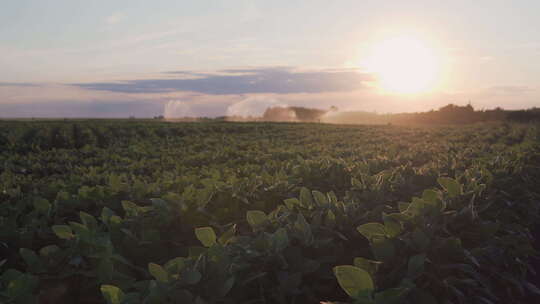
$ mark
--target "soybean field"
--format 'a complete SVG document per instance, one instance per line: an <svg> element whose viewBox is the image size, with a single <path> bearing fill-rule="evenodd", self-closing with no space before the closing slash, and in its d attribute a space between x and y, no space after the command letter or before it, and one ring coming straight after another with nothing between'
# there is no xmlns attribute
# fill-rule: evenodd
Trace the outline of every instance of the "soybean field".
<svg viewBox="0 0 540 304"><path fill-rule="evenodd" d="M387 304L530 303L539 300L538 256L540 196L540 124L487 123L458 126L352 126L309 123L243 123L221 122L175 123L147 120L53 120L49 121L0 121L0 303L241 303L356 303Z"/></svg>

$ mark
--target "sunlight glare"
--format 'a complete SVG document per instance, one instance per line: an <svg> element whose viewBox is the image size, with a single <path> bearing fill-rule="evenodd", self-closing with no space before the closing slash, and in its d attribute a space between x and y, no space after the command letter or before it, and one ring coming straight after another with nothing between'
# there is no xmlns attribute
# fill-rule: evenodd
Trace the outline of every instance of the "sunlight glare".
<svg viewBox="0 0 540 304"><path fill-rule="evenodd" d="M366 63L366 68L377 76L378 80L378 85L383 91L391 93L408 94L414 94L428 91L434 88L439 72L439 61L433 49L424 44L421 40L406 36L404 37L396 37L374 44L369 58Z"/></svg>

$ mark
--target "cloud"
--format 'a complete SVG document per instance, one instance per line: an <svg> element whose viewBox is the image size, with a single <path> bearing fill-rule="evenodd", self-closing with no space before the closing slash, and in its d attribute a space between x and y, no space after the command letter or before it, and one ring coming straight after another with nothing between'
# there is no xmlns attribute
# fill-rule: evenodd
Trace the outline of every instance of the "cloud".
<svg viewBox="0 0 540 304"><path fill-rule="evenodd" d="M255 68L233 69L224 69L219 71L219 72L229 74L241 74L254 75L261 74L269 72L280 72L278 71L292 72L293 70L292 68L283 66L278 66L274 67L267 67ZM323 71L330 71L327 69Z"/></svg>
<svg viewBox="0 0 540 304"><path fill-rule="evenodd" d="M21 82L0 82L0 87L36 87L41 85L35 83Z"/></svg>
<svg viewBox="0 0 540 304"><path fill-rule="evenodd" d="M530 87L526 86L519 86L507 85L505 86L497 86L491 87L486 90L489 93L495 94L510 95L518 95L534 91L534 89Z"/></svg>
<svg viewBox="0 0 540 304"><path fill-rule="evenodd" d="M198 76L203 77L208 75L207 73L203 73L187 70L184 70L180 71L168 71L163 73L165 74L182 75L196 77Z"/></svg>
<svg viewBox="0 0 540 304"><path fill-rule="evenodd" d="M70 84L88 90L130 93L163 93L183 91L187 91L213 95L224 95L270 93L282 94L303 93L342 92L359 90L365 87L365 82L374 80L372 75L353 70L331 70L297 71L289 68L276 67L272 68L236 69L224 70L217 74L199 73L193 78L170 78L129 80L121 82L106 82L80 83ZM179 74L187 75L194 72L178 71ZM170 74L175 72L166 72Z"/></svg>

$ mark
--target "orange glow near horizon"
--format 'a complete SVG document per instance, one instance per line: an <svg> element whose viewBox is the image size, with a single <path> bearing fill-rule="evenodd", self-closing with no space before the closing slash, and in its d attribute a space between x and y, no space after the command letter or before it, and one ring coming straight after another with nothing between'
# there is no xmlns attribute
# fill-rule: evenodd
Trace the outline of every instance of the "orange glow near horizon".
<svg viewBox="0 0 540 304"><path fill-rule="evenodd" d="M440 68L440 60L436 54L434 48L430 47L423 41L410 36L399 36L386 39L374 43L364 65L367 70L373 73L378 77L377 85L384 93L407 94L415 94L422 93L434 90L439 78Z"/></svg>

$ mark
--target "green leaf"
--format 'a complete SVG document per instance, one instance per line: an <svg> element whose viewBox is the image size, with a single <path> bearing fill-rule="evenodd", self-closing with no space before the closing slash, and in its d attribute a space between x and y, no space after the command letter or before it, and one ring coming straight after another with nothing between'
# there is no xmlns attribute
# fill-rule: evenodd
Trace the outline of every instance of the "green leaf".
<svg viewBox="0 0 540 304"><path fill-rule="evenodd" d="M363 183L358 179L354 177L352 177L351 180L351 185L356 188L363 189L364 187Z"/></svg>
<svg viewBox="0 0 540 304"><path fill-rule="evenodd" d="M195 234L199 241L206 247L210 247L216 243L216 235L212 227L201 227L195 229Z"/></svg>
<svg viewBox="0 0 540 304"><path fill-rule="evenodd" d="M294 206L299 206L301 205L300 201L296 198L289 198L284 200L284 204L288 207L287 208L291 210L294 209Z"/></svg>
<svg viewBox="0 0 540 304"><path fill-rule="evenodd" d="M168 204L165 200L158 198L153 198L149 200L151 200L153 208L156 210L168 212L166 211L169 210ZM146 210L143 208L149 208L147 207L140 207L139 206L140 210ZM146 209L149 210L151 209ZM142 211L145 212L147 211Z"/></svg>
<svg viewBox="0 0 540 304"><path fill-rule="evenodd" d="M108 223L110 225L118 226L119 225L122 223L122 218L116 215L114 215L110 217Z"/></svg>
<svg viewBox="0 0 540 304"><path fill-rule="evenodd" d="M60 247L59 247L55 245L49 245L44 247L39 250L39 255L43 257L47 257L50 256L56 252L60 251Z"/></svg>
<svg viewBox="0 0 540 304"><path fill-rule="evenodd" d="M95 218L91 215L85 212L81 211L80 210L79 215L83 224L90 230L96 230L97 228L97 222Z"/></svg>
<svg viewBox="0 0 540 304"><path fill-rule="evenodd" d="M220 244L225 246L226 245L234 238L236 231L236 224L234 224L225 232L219 237L218 241Z"/></svg>
<svg viewBox="0 0 540 304"><path fill-rule="evenodd" d="M34 290L37 286L40 280L35 276L25 273L19 275L8 283L5 291L9 297L16 299L21 299L28 295L33 293ZM26 301L21 301L22 303L26 303Z"/></svg>
<svg viewBox="0 0 540 304"><path fill-rule="evenodd" d="M225 281L222 286L221 285L217 291L217 295L220 297L223 297L231 290L234 285L235 281L235 277L231 277Z"/></svg>
<svg viewBox="0 0 540 304"><path fill-rule="evenodd" d="M268 219L267 215L262 211L258 210L250 210L252 211L247 211L246 217L249 224L253 229L256 229L267 223Z"/></svg>
<svg viewBox="0 0 540 304"><path fill-rule="evenodd" d="M333 228L335 226L336 222L336 217L332 210L327 210L326 216L325 219L325 225L329 227L329 228Z"/></svg>
<svg viewBox="0 0 540 304"><path fill-rule="evenodd" d="M314 190L316 191L312 191L312 194L315 201L319 206L324 206L328 205L328 200L326 196L321 192Z"/></svg>
<svg viewBox="0 0 540 304"><path fill-rule="evenodd" d="M279 228L273 235L274 250L275 249L277 253L283 250L288 247L289 244L289 240L288 235L286 229L283 228Z"/></svg>
<svg viewBox="0 0 540 304"><path fill-rule="evenodd" d="M309 243L312 241L312 234L311 227L302 214L298 214L297 218L294 224L294 228L302 234L303 241Z"/></svg>
<svg viewBox="0 0 540 304"><path fill-rule="evenodd" d="M372 239L371 245L371 249L374 255L377 259L378 260L380 260L384 262L388 261L394 258L395 254L395 247L391 240L384 237L377 236Z"/></svg>
<svg viewBox="0 0 540 304"><path fill-rule="evenodd" d="M429 189L425 190L424 190L422 194L422 198L424 201L431 202L435 202L439 199L439 195L437 191Z"/></svg>
<svg viewBox="0 0 540 304"><path fill-rule="evenodd" d="M74 222L69 222L71 229L73 229L73 230L78 238L83 240L86 241L90 241L91 239L92 234L88 227L80 223Z"/></svg>
<svg viewBox="0 0 540 304"><path fill-rule="evenodd" d="M408 264L407 275L412 279L414 279L418 277L424 270L424 266L426 255L424 254L418 254L420 255L415 255L409 258Z"/></svg>
<svg viewBox="0 0 540 304"><path fill-rule="evenodd" d="M311 193L307 188L303 187L302 187L300 191L300 201L303 207L309 208L313 207L314 203L313 198Z"/></svg>
<svg viewBox="0 0 540 304"><path fill-rule="evenodd" d="M455 197L461 194L461 190L462 190L461 184L460 184L454 179L446 177L441 177L436 181L449 193L450 197Z"/></svg>
<svg viewBox="0 0 540 304"><path fill-rule="evenodd" d="M124 300L125 296L122 290L119 288L115 286L111 285L101 285L100 289L103 296L107 302L109 304L120 304Z"/></svg>
<svg viewBox="0 0 540 304"><path fill-rule="evenodd" d="M71 239L75 236L74 235L71 228L69 226L65 225L55 225L51 227L53 231L56 235L56 236L62 239Z"/></svg>
<svg viewBox="0 0 540 304"><path fill-rule="evenodd" d="M209 203L212 198L214 194L214 190L213 186L206 186L208 187L202 189L198 189L197 194L197 204L199 208L204 209L208 203Z"/></svg>
<svg viewBox="0 0 540 304"><path fill-rule="evenodd" d="M202 277L201 273L195 269L188 269L184 271L183 270L181 277L181 278L184 282L188 284L193 285L198 283Z"/></svg>
<svg viewBox="0 0 540 304"><path fill-rule="evenodd" d="M165 270L169 273L174 274L176 274L183 270L185 266L186 262L187 259L183 257L177 257L167 262L164 266Z"/></svg>
<svg viewBox="0 0 540 304"><path fill-rule="evenodd" d="M341 266L337 266L333 268L334 273L337 279L340 286L347 294L353 298L355 298L359 296L361 292L366 291L372 292L374 288L373 280L368 272L360 268L354 266L348 265L343 265Z"/></svg>
<svg viewBox="0 0 540 304"><path fill-rule="evenodd" d="M400 222L400 221L383 213L384 229L385 227L386 234L389 238L393 238L398 236L401 232L402 230L402 226Z"/></svg>
<svg viewBox="0 0 540 304"><path fill-rule="evenodd" d="M114 174L110 174L109 177L109 185L113 193L117 193L121 191L122 189L122 181L120 176Z"/></svg>
<svg viewBox="0 0 540 304"><path fill-rule="evenodd" d="M482 177L486 179L486 183L489 184L491 184L494 178L493 174L488 170L486 168L482 168Z"/></svg>
<svg viewBox="0 0 540 304"><path fill-rule="evenodd" d="M101 221L107 224L109 224L110 218L115 215L114 211L107 207L103 207L100 217Z"/></svg>
<svg viewBox="0 0 540 304"><path fill-rule="evenodd" d="M163 268L163 267L157 264L153 263L149 263L148 265L148 269L150 273L157 281L162 282L168 282L168 274Z"/></svg>
<svg viewBox="0 0 540 304"><path fill-rule="evenodd" d="M403 202L398 202L398 208L400 212L404 212L408 209L409 205L409 203Z"/></svg>
<svg viewBox="0 0 540 304"><path fill-rule="evenodd" d="M24 274L23 273L15 269L10 268L3 272L0 276L0 283L6 284L14 280L20 276Z"/></svg>
<svg viewBox="0 0 540 304"><path fill-rule="evenodd" d="M33 203L36 210L41 213L43 214L47 214L51 207L51 205L47 199L41 198L36 198Z"/></svg>
<svg viewBox="0 0 540 304"><path fill-rule="evenodd" d="M379 266L382 262L372 260L361 257L356 257L353 262L354 266L361 268L367 271L372 275L375 275L377 271Z"/></svg>
<svg viewBox="0 0 540 304"><path fill-rule="evenodd" d="M188 248L188 253L189 257L199 257L200 255L205 253L208 249L204 247L200 246L192 246Z"/></svg>
<svg viewBox="0 0 540 304"><path fill-rule="evenodd" d="M443 211L446 207L444 202L439 198L439 192L429 189L423 191L422 198L423 201L432 206L437 210L439 211Z"/></svg>
<svg viewBox="0 0 540 304"><path fill-rule="evenodd" d="M434 209L433 206L435 205L431 205L422 199L417 197L413 197L412 201L404 212L406 214L415 217L420 215L424 215L429 211Z"/></svg>
<svg viewBox="0 0 540 304"><path fill-rule="evenodd" d="M386 235L386 231L385 226L379 223L367 223L357 227L357 230L365 237L369 240L371 241L372 238L376 236L382 236Z"/></svg>
<svg viewBox="0 0 540 304"><path fill-rule="evenodd" d="M19 253L28 267L32 272L38 272L42 270L41 260L39 258L37 254L33 251L29 249L24 248L20 248L22 249L19 249Z"/></svg>
<svg viewBox="0 0 540 304"><path fill-rule="evenodd" d="M338 199L335 193L333 192L335 191L331 191L327 193L327 198L328 196L329 202L330 204L334 205L338 203Z"/></svg>
<svg viewBox="0 0 540 304"><path fill-rule="evenodd" d="M122 201L121 203L127 217L136 217L138 214L138 207L135 203L128 201Z"/></svg>

